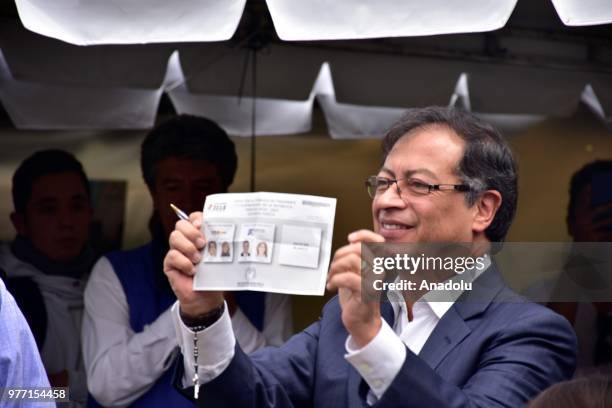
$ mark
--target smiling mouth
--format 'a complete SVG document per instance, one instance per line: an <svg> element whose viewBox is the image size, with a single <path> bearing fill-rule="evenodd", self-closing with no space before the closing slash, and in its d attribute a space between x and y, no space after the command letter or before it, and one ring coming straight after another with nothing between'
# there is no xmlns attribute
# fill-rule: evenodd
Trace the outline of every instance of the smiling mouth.
<svg viewBox="0 0 612 408"><path fill-rule="evenodd" d="M412 228L409 226L401 224L389 223L380 222L382 223L380 224L383 229L390 230L406 230Z"/></svg>
<svg viewBox="0 0 612 408"><path fill-rule="evenodd" d="M72 246L78 243L78 240L75 238L62 238L58 240L59 244L63 246Z"/></svg>

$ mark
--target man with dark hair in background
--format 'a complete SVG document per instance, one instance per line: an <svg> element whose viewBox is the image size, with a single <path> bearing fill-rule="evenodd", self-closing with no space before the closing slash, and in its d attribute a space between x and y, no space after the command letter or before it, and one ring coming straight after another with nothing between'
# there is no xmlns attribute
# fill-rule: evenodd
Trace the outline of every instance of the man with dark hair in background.
<svg viewBox="0 0 612 408"><path fill-rule="evenodd" d="M573 174L569 188L569 201L566 221L569 233L575 244L565 265L563 272L558 280L549 305L552 309L565 316L574 327L578 337L578 366L580 375L596 369L611 374L612 370L612 299L598 302L588 302L590 290L597 293L609 287L610 277L609 262L601 264L609 269L602 270L594 259L589 259L592 253L586 245L590 243L612 242L612 160L598 160L587 164ZM605 249L593 243L593 250L599 251ZM582 298L581 302L571 301Z"/></svg>
<svg viewBox="0 0 612 408"><path fill-rule="evenodd" d="M7 286L16 299L31 327L37 342L45 368L52 386L70 386L70 398L84 405L87 396L86 377L81 355L80 338L85 282L95 260L93 251L88 244L90 226L93 212L90 201L89 182L80 162L72 154L59 150L44 150L35 153L23 161L13 175L12 190L14 209L10 217L18 235L13 242L0 248L0 267L8 275Z"/></svg>
<svg viewBox="0 0 612 408"><path fill-rule="evenodd" d="M174 407L192 405L171 386L171 367L178 345L172 322L170 307L176 299L163 272L163 259L168 249L168 238L178 218L170 207L171 203L188 212L201 210L207 195L226 192L233 181L237 166L237 158L234 145L224 130L208 119L187 115L180 115L160 124L148 133L141 147L141 170L153 202L153 213L149 225L152 241L141 247L128 251L112 252L101 258L94 268L85 293L85 315L83 325L83 345L90 392L101 405L112 406ZM236 338L248 353L267 344L278 345L291 333L291 310L288 296L250 292L229 294L227 299L232 315L231 319Z"/></svg>
<svg viewBox="0 0 612 408"><path fill-rule="evenodd" d="M311 406L360 407L367 404L382 407L519 407L551 384L570 378L575 368L575 336L564 318L541 306L523 300L505 285L493 261L475 273L474 288L451 301L436 302L424 297L415 302L407 292L393 292L399 298L394 304L362 301L361 243L427 244L471 243L477 257L483 255L481 248L503 241L514 217L517 199L516 162L508 145L495 129L467 112L451 108L433 107L411 110L391 128L383 140L384 162L378 174L367 179L368 192L372 198L373 231L360 230L348 235L348 244L337 250L330 266L327 289L338 289L339 294L324 307L321 318L278 349L267 348L247 356L233 338L227 306L220 292L193 290L192 282L198 253L206 242L199 229L202 213L190 214L190 221L178 221L163 267L179 300L173 311L182 346L184 374L179 385L191 386L194 369L193 337L198 339L197 373L202 384L198 402L200 406L267 407Z"/></svg>

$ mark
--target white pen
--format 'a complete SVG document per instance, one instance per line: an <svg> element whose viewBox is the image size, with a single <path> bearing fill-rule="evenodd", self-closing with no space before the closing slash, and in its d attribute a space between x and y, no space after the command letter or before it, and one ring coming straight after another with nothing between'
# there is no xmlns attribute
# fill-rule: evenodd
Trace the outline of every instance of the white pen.
<svg viewBox="0 0 612 408"><path fill-rule="evenodd" d="M189 216L184 212L176 206L174 204L170 203L170 206L179 218L183 220L190 221Z"/></svg>

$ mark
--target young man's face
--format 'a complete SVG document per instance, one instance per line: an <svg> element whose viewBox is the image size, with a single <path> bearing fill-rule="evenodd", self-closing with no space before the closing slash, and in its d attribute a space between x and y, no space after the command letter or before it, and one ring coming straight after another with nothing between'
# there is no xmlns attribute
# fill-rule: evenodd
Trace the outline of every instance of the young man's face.
<svg viewBox="0 0 612 408"><path fill-rule="evenodd" d="M612 241L612 203L606 203L593 207L591 202L592 200L592 184L587 184L581 188L575 199L574 217L568 221L570 234L575 242L608 242Z"/></svg>
<svg viewBox="0 0 612 408"><path fill-rule="evenodd" d="M155 178L154 191L151 192L154 206L160 217L166 237L172 232L178 219L169 204L172 203L188 214L195 211L202 211L203 205L207 195L224 192L222 180L216 166L210 162L193 160L188 158L171 156L163 159L155 164Z"/></svg>
<svg viewBox="0 0 612 408"><path fill-rule="evenodd" d="M473 242L472 226L476 209L467 207L464 193L453 191L433 191L426 195L419 195L409 192L403 180L398 182L403 196L398 195L395 183L384 192L374 198L372 205L373 222L375 231L384 236L387 242L409 242L413 243L440 242ZM395 179L413 179L426 184L461 184L461 181L454 171L463 155L464 149L464 141L445 126L430 126L416 131L402 138L394 145L377 176Z"/></svg>
<svg viewBox="0 0 612 408"><path fill-rule="evenodd" d="M67 262L76 258L81 252L88 241L91 221L93 213L87 191L82 179L78 173L72 172L57 173L45 175L37 179L33 184L30 198L26 205L25 214L14 214L13 221L18 232L29 238L36 249L53 261Z"/></svg>

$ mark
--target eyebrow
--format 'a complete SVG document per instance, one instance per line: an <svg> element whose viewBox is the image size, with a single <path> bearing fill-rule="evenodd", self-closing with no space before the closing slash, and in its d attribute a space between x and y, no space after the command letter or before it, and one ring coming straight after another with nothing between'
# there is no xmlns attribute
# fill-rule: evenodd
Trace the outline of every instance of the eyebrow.
<svg viewBox="0 0 612 408"><path fill-rule="evenodd" d="M435 173L425 168L419 168L415 169L407 170L403 173L403 178L408 178L415 175L419 174L423 174L438 180L438 178ZM379 170L389 174L393 177L397 177L396 176L395 172L385 167L383 167Z"/></svg>
<svg viewBox="0 0 612 408"><path fill-rule="evenodd" d="M32 200L32 205L36 206L41 205L55 204L56 203L59 201L57 198L51 197L42 197L33 201Z"/></svg>
<svg viewBox="0 0 612 408"><path fill-rule="evenodd" d="M164 183L178 182L183 180L181 178L173 175L169 176L163 177L159 179L159 182L163 184Z"/></svg>
<svg viewBox="0 0 612 408"><path fill-rule="evenodd" d="M57 197L53 196L44 196L39 198L32 201L33 206L34 205L41 205L54 204L60 201L61 200ZM86 194L82 193L77 193L69 197L70 202L71 201L80 200L88 200L88 198Z"/></svg>

